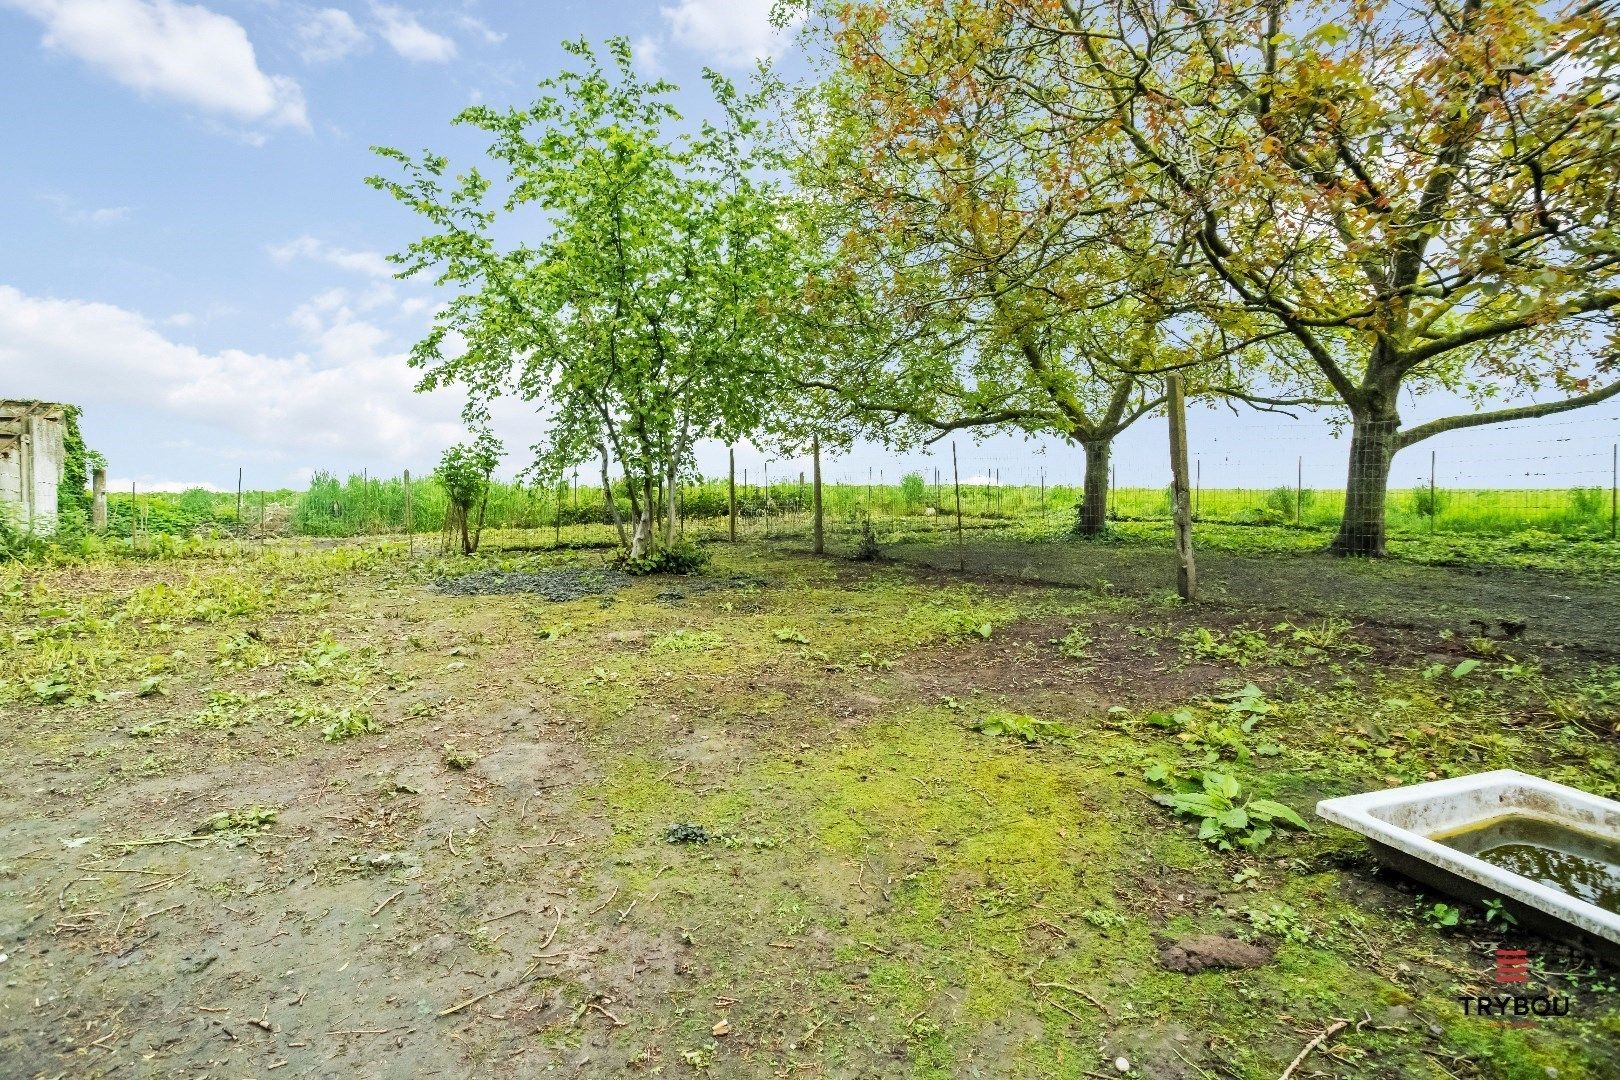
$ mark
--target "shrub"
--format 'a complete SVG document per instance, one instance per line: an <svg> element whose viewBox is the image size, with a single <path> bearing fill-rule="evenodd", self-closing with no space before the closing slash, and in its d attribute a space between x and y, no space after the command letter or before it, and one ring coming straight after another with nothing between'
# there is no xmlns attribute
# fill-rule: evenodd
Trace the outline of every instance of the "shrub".
<svg viewBox="0 0 1620 1080"><path fill-rule="evenodd" d="M445 491L449 504L445 526L448 534L459 533L463 554L472 554L477 550L483 526L492 474L501 454L500 444L486 433L480 435L472 445L457 444L446 449L434 474ZM566 488L565 483L558 490L559 505ZM475 505L477 509L476 523L472 520Z"/></svg>
<svg viewBox="0 0 1620 1080"><path fill-rule="evenodd" d="M642 575L663 574L691 574L699 571L708 563L708 554L694 543L682 540L672 546L658 549L643 557L633 559L626 555L621 555L616 562L617 567L629 573Z"/></svg>
<svg viewBox="0 0 1620 1080"><path fill-rule="evenodd" d="M1274 511L1284 520L1292 521L1296 515L1296 501L1298 516L1302 517L1311 507L1315 497L1315 491L1287 486L1280 486L1273 489L1267 494L1264 505L1266 509Z"/></svg>
<svg viewBox="0 0 1620 1080"><path fill-rule="evenodd" d="M881 549L869 517L862 520L862 529L859 543L854 558L859 561L875 561L881 557Z"/></svg>
<svg viewBox="0 0 1620 1080"><path fill-rule="evenodd" d="M1568 495L1571 516L1583 519L1597 518L1610 508L1609 493L1600 487L1574 487L1569 490Z"/></svg>
<svg viewBox="0 0 1620 1080"><path fill-rule="evenodd" d="M927 485L922 473L913 471L904 475L900 483L900 492L908 510L914 509L922 505L926 498Z"/></svg>
<svg viewBox="0 0 1620 1080"><path fill-rule="evenodd" d="M1450 494L1446 490L1420 485L1412 489L1409 499L1408 507L1410 512L1418 517L1434 518L1445 512L1450 503Z"/></svg>

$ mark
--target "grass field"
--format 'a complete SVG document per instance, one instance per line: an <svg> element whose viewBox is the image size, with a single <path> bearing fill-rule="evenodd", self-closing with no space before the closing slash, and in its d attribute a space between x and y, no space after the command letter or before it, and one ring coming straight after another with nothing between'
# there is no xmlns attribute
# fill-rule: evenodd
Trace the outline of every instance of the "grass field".
<svg viewBox="0 0 1620 1080"><path fill-rule="evenodd" d="M1318 797L1512 764L1613 797L1619 793L1620 652L1613 580L1516 567L1349 563L1244 539L1293 531L1231 527L1227 547L1206 549L1207 602L1188 607L1168 598L1165 545L1128 524L1105 544L1032 538L985 518L960 548L929 524L888 536L889 563L810 557L786 530L710 547L714 565L692 578L616 578L599 549L552 550L553 530L498 532L480 558L410 557L402 542L181 545L159 557L0 568L0 768L1 1058L10 1074L567 1074L1101 1077L1121 1055L1143 1077L1274 1077L1324 1032L1297 1076L1602 1078L1620 1074L1620 974L1377 869L1358 839L1319 823L1223 852L1160 803L1151 775L1218 771L1307 817ZM1463 1014L1458 999L1490 990L1492 948L1505 942L1531 950L1534 991L1568 997L1570 1014L1519 1028ZM1173 945L1212 936L1251 968L1184 973Z"/></svg>
<svg viewBox="0 0 1620 1080"><path fill-rule="evenodd" d="M194 489L184 493L109 494L110 532L128 538L134 526L149 534L207 531L346 537L403 531L406 523L406 486L402 477L373 478L357 474L345 480L319 473L306 491L244 492L239 520L236 494ZM1557 489L1394 489L1388 498L1389 529L1395 536L1506 536L1533 531L1576 539L1614 539L1617 505L1609 487ZM1199 489L1194 496L1197 520L1215 524L1282 525L1321 530L1335 528L1344 507L1342 490L1279 489ZM498 482L492 488L486 519L499 528L556 528L608 522L600 486L567 484L551 491ZM955 491L949 484L934 485L917 473L911 484L828 484L823 488L827 513L836 518L908 519L924 517L931 508L948 517L955 512ZM970 518L1052 524L1070 521L1081 492L1070 486L967 484L961 490L964 514ZM797 481L738 485L739 518L803 515L810 508L810 488ZM1122 487L1112 493L1111 513L1119 520L1169 521L1170 505L1166 489ZM708 523L727 515L728 495L723 479L684 485L680 502L689 521ZM411 485L412 525L419 532L436 532L442 527L446 499L432 476L416 478Z"/></svg>

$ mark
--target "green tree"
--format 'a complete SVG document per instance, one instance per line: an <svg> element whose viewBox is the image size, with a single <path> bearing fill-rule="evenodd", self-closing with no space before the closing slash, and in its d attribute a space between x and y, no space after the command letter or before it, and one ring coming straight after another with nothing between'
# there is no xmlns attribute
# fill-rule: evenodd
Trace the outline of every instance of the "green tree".
<svg viewBox="0 0 1620 1080"><path fill-rule="evenodd" d="M1395 453L1440 432L1573 410L1618 395L1614 315L1620 302L1620 7L1586 0L1558 4L1527 0L1367 0L1329 9L1303 0L1157 0L1125 6L1102 0L1007 0L994 16L1066 59L1066 81L1097 92L1052 115L1080 158L1106 164L1112 186L1143 212L1182 224L1225 291L1227 306L1271 325L1292 347L1283 369L1309 380L1352 426L1344 517L1332 550L1353 556L1384 554L1387 482ZM1470 396L1474 409L1408 427L1400 414L1401 399L1438 389ZM1493 408L1487 402L1536 393L1540 401Z"/></svg>
<svg viewBox="0 0 1620 1080"><path fill-rule="evenodd" d="M869 412L890 415L889 442L934 438L959 429L1003 428L1062 437L1084 453L1085 486L1078 532L1092 535L1105 529L1112 445L1119 434L1164 403L1164 373L1183 370L1194 393L1241 394L1237 358L1254 345L1240 316L1217 326L1207 315L1210 278L1184 234L1160 220L1125 211L1109 155L1081 156L1064 118L1078 108L1100 106L1093 90L1072 81L1066 44L1006 16L1017 7L978 0L900 0L882 3L829 5L818 35L828 44L827 78L799 95L797 127L812 134L799 166L801 181L843 212L835 221L839 253L821 322L854 325L858 346L826 350L818 386L835 387ZM1107 146L1106 136L1094 132L1087 147Z"/></svg>
<svg viewBox="0 0 1620 1080"><path fill-rule="evenodd" d="M908 510L914 510L925 502L927 488L926 481L922 473L914 471L906 474L902 477L900 484L900 492Z"/></svg>
<svg viewBox="0 0 1620 1080"><path fill-rule="evenodd" d="M492 137L487 154L501 172L502 191L475 168L447 182L448 159L378 149L404 176L369 180L424 217L434 229L396 258L407 274L436 269L438 282L458 290L410 360L425 371L421 390L459 382L469 390L469 418L481 421L492 399L507 393L544 406L547 429L533 471L551 479L588 460L614 461L624 475L630 508L629 555L639 560L674 542L677 479L700 438L734 441L759 428L780 396L780 311L799 277L801 238L793 205L774 178L775 151L761 135L757 95L745 95L712 71L705 75L720 119L683 132L666 82L644 82L635 73L626 39L608 41L609 71L584 41L564 46L584 67L543 81L539 98L528 108L472 107L455 119ZM512 242L526 227L544 235L531 242Z"/></svg>
<svg viewBox="0 0 1620 1080"><path fill-rule="evenodd" d="M501 456L501 445L488 433L481 433L473 443L453 445L445 450L435 471L435 476L446 495L447 505L444 528L446 537L458 535L463 554L470 555L477 551L481 538L492 474Z"/></svg>

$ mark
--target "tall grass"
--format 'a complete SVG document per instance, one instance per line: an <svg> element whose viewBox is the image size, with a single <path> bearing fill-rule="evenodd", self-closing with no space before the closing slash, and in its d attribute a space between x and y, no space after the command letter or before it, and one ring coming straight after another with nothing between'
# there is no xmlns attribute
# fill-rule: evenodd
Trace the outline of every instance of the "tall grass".
<svg viewBox="0 0 1620 1080"><path fill-rule="evenodd" d="M143 533L231 533L257 535L262 524L268 534L342 537L404 531L406 494L402 477L339 476L317 472L306 491L247 492L238 522L235 494L196 489L176 494L141 494L132 505L128 492L109 496L109 532L127 538L137 517ZM1392 489L1387 506L1391 534L1509 535L1530 530L1588 539L1609 538L1613 508L1608 488L1534 489ZM1324 530L1336 527L1343 509L1343 491L1280 487L1267 489L1205 489L1195 493L1195 519L1212 523L1295 526ZM554 489L498 482L492 484L485 514L489 529L527 529L609 524L611 520L599 485L566 484ZM899 484L831 483L822 488L826 512L833 521L951 517L957 508L955 487L912 481ZM1014 521L1067 524L1081 495L1077 486L962 484L960 495L964 516L981 522ZM767 519L809 514L811 501L809 484L792 480L737 486L738 519ZM728 491L725 479L698 479L682 484L677 493L680 520L695 523L722 521L728 516ZM1111 516L1121 520L1167 520L1171 514L1168 488L1124 487L1112 493ZM410 484L411 528L420 534L442 530L448 500L432 475ZM630 501L616 484L614 495L621 514L628 518Z"/></svg>

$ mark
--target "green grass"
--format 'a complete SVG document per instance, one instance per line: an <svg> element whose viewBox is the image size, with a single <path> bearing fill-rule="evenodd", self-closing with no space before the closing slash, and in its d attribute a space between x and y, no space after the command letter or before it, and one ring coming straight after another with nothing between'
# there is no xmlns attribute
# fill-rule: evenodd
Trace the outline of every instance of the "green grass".
<svg viewBox="0 0 1620 1080"><path fill-rule="evenodd" d="M127 539L134 523L145 534L209 532L258 534L261 518L270 534L345 537L403 531L405 520L404 478L317 473L308 491L245 492L241 521L237 519L235 493L193 489L179 494L110 492L109 532ZM1388 528L1396 538L1436 535L1498 537L1533 532L1586 540L1610 539L1614 508L1608 487L1579 487L1563 489L1437 489L1391 489L1388 501ZM1318 531L1336 528L1343 506L1342 490L1278 489L1201 489L1195 496L1196 520L1211 524L1292 526ZM490 529L562 529L574 536L610 521L599 486L569 483L554 491L500 482L493 484L485 518ZM899 484L825 484L824 507L830 521L849 522L864 518L945 526L955 513L955 492L949 484L903 490ZM1014 522L1060 528L1070 522L1081 493L1073 486L972 484L961 487L963 516L974 522ZM738 484L738 514L746 526L760 532L771 521L800 525L809 513L810 489L796 480ZM727 483L712 479L684 484L679 500L688 523L712 525L728 513ZM1124 487L1112 492L1111 516L1120 521L1169 521L1167 489ZM436 533L442 528L447 500L432 474L411 481L412 526L417 532ZM621 512L628 515L628 499L618 495Z"/></svg>
<svg viewBox="0 0 1620 1080"><path fill-rule="evenodd" d="M502 534L511 547L471 559L407 554L404 542L179 550L159 561L104 553L71 565L0 565L0 713L12 733L0 760L15 782L0 808L28 838L5 865L7 897L53 930L48 957L28 939L11 946L9 1000L29 1007L96 973L98 992L71 1018L48 1012L0 1037L0 1052L54 1060L47 1037L93 1041L115 1029L154 1030L167 1004L150 996L153 978L246 1022L264 1013L263 987L182 966L227 938L229 971L293 971L307 1007L269 1002L282 1041L262 1049L300 1073L318 1070L341 1026L388 1028L405 1060L453 1073L500 1065L538 1073L588 1054L603 1073L653 1067L667 1074L1096 1077L1127 1055L1142 1076L1223 1069L1227 1075L1273 1078L1332 1017L1373 1018L1314 1053L1311 1067L1341 1076L1612 1076L1620 1016L1603 976L1568 980L1575 963L1537 943L1538 981L1580 996L1568 1020L1523 1033L1462 1016L1456 995L1481 987L1497 928L1467 904L1451 928L1423 922L1435 902L1375 872L1359 841L1324 825L1280 831L1256 853L1219 850L1153 798L1147 770L1215 769L1304 814L1322 796L1511 765L1613 796L1620 671L1613 660L1358 613L1305 617L1275 593L1186 607L1132 582L1163 580L1158 541L1016 541L1017 525L983 518L971 541L1040 554L1074 550L1093 567L1082 588L964 579L923 568L811 558L771 543L711 544L714 566L695 578L635 579L613 594L552 603L530 595L446 596L433 583L472 570L601 566L603 552L545 550L552 537ZM1254 970L1180 975L1158 965L1157 937L1230 933L1268 941L1276 959ZM1473 575L1341 562L1279 552L1272 560L1340 568L1365 588L1433 576L1468 594ZM514 982L538 960L543 978L447 1018L441 1009ZM222 816L229 825L201 851L166 843ZM185 1042L166 1051L172 1069L218 1051ZM153 959L114 967L103 958L139 943ZM674 824L701 825L708 843L670 843ZM1296 532L1227 526L1234 537Z"/></svg>

